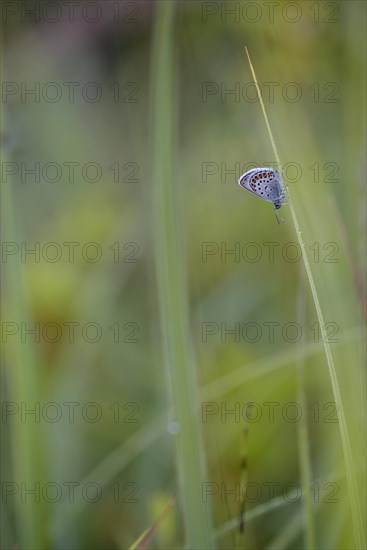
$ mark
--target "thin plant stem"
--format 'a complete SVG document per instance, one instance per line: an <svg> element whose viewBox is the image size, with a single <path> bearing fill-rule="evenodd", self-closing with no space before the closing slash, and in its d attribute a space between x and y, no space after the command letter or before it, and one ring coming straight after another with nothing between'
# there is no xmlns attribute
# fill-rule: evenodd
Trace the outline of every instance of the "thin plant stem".
<svg viewBox="0 0 367 550"><path fill-rule="evenodd" d="M302 255L302 257L313 299L317 315L324 347L334 398L337 406L340 431L344 457L352 516L355 541L358 548L363 549L366 547L362 516L355 477L353 467L352 453L346 420L335 367L330 347L327 338L324 320L316 287L308 259L305 244L302 238L302 234L290 193L289 187L287 185L287 199ZM275 158L281 172L281 163L270 126L261 92L251 60L247 47L245 47L246 54L257 91L262 111Z"/></svg>
<svg viewBox="0 0 367 550"><path fill-rule="evenodd" d="M299 424L297 422L297 434L298 438L300 467L302 486L307 487L303 494L304 512L306 527L306 546L307 550L313 550L316 548L315 543L315 530L313 510L313 503L310 490L312 482L312 472L311 468L309 432L307 424L306 407L304 356L305 358L303 339L298 346L297 361L297 372L298 400L302 413ZM297 316L300 326L303 326L305 322L305 301L304 270L300 269L297 311Z"/></svg>

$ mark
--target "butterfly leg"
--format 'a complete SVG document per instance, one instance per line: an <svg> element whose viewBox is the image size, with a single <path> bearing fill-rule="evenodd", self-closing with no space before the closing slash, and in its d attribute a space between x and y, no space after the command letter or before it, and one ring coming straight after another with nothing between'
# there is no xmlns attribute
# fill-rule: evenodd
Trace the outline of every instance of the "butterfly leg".
<svg viewBox="0 0 367 550"><path fill-rule="evenodd" d="M285 220L280 216L280 213L279 215L275 206L274 209L275 214L278 224L280 224L279 218L281 220L283 224L286 224Z"/></svg>

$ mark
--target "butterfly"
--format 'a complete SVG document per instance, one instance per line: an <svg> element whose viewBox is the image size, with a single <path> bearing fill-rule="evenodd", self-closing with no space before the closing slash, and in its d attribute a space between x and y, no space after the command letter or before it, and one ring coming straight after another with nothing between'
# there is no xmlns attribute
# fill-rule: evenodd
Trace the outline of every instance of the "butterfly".
<svg viewBox="0 0 367 550"><path fill-rule="evenodd" d="M286 195L280 174L278 171L268 167L264 167L260 168L255 168L248 171L239 178L238 183L240 186L261 198L269 202L273 203L276 218L279 224L279 217L284 224L285 222L282 217L277 212L285 202Z"/></svg>

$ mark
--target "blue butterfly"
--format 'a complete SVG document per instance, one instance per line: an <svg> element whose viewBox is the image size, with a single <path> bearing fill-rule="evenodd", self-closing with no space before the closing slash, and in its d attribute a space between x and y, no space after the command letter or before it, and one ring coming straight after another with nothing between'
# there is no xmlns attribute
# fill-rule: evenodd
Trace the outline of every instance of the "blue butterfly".
<svg viewBox="0 0 367 550"><path fill-rule="evenodd" d="M285 202L286 195L280 174L278 171L268 167L263 167L261 168L255 168L248 171L239 178L238 183L240 186L261 198L269 202L273 203L275 214L279 224L279 217L284 224L285 222L282 217L277 212Z"/></svg>

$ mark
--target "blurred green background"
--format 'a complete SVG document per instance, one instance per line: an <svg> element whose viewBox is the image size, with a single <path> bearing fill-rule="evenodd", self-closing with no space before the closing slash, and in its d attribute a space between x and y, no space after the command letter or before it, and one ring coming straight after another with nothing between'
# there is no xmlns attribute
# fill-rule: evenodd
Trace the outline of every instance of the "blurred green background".
<svg viewBox="0 0 367 550"><path fill-rule="evenodd" d="M214 548L361 548L350 501L337 412L316 313L301 259L295 257L297 239L287 205L281 211L287 225L277 225L271 205L243 191L235 182L249 167L274 165L275 160L243 48L249 49L302 232L328 332L346 418L361 516L365 516L365 357L364 353L366 233L365 187L366 4L357 0L341 2L80 2L71 12L64 2L3 2L2 109L3 300L2 439L2 547L12 549L129 548L150 526L154 532L136 544L142 548L193 548L182 502L203 502L212 521L204 529ZM200 430L202 465L182 463L174 445L181 436L171 384L180 387L166 349L185 334L188 325L191 342L183 350L196 384L189 421ZM164 286L162 257L175 263L185 307L175 307L176 291ZM202 483L194 492L184 489L191 467L202 474ZM171 226L160 227L160 200L171 208ZM246 494L245 532L238 533L243 488ZM161 198L155 193L161 172L166 179ZM173 318L161 313L165 292ZM165 144L165 123L174 130L168 148ZM164 255L172 229L174 254ZM274 259L269 256L270 243L274 243ZM163 26L165 10L173 10Z"/></svg>

